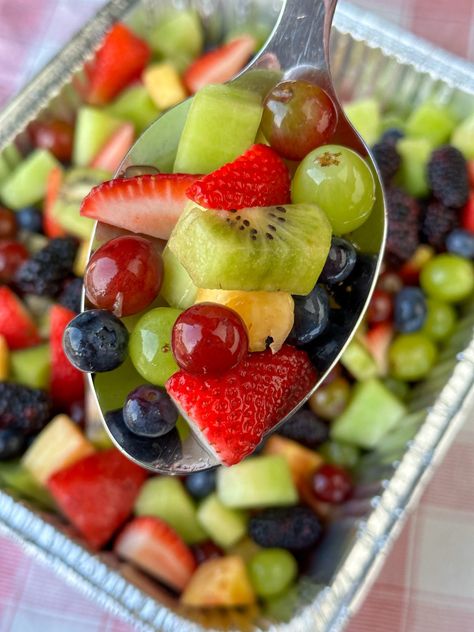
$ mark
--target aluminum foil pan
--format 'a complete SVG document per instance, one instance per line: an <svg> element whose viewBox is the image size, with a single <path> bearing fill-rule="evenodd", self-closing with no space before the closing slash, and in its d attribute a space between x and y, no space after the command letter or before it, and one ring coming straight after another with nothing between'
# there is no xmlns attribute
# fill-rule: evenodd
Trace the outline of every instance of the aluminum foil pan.
<svg viewBox="0 0 474 632"><path fill-rule="evenodd" d="M339 632L358 606L376 575L392 542L400 531L407 513L416 502L459 427L474 404L474 303L466 312L455 335L428 379L416 388L409 405L409 415L381 449L365 458L354 498L340 509L311 561L311 578L303 580L299 588L300 602L289 623L273 623L255 612L211 613L202 617L184 612L166 591L126 564L121 564L109 551L94 555L59 518L44 513L0 490L0 528L100 604L133 623L138 630L169 632L209 630L256 630L326 632ZM462 116L474 109L474 68L469 64L434 47L366 12L341 1L337 11L332 42L332 67L337 89L342 99L374 95L388 108L405 114L427 97L449 105ZM112 0L0 115L0 152L13 140L24 147L27 143L25 129L30 121L52 111L72 116L79 102L74 89L74 76L81 73L84 64L93 54L107 28L117 19L128 19L143 25L170 4L160 0ZM223 0L197 0L192 3L203 17L209 40L217 39L226 30L250 19L274 23L281 5L278 0L241 0L237 3ZM190 4L182 0L174 0L175 7Z"/></svg>

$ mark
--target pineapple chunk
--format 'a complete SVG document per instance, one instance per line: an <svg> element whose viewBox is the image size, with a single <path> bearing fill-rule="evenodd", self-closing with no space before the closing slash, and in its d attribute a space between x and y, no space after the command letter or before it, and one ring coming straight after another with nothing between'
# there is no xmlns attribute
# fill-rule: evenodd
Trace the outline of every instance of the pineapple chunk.
<svg viewBox="0 0 474 632"><path fill-rule="evenodd" d="M179 74L172 64L164 62L152 65L143 73L143 80L146 88L151 98L157 107L161 110L169 108L181 102L188 96Z"/></svg>
<svg viewBox="0 0 474 632"><path fill-rule="evenodd" d="M62 414L55 417L41 432L22 457L22 464L38 482L44 485L52 474L71 465L94 452L94 448L77 426L67 415Z"/></svg>
<svg viewBox="0 0 474 632"><path fill-rule="evenodd" d="M84 275L87 262L89 257L89 253L90 245L89 240L85 240L80 243L79 247L74 264L73 270L75 275L81 277Z"/></svg>
<svg viewBox="0 0 474 632"><path fill-rule="evenodd" d="M220 607L249 606L255 604L255 595L248 577L245 565L242 559L237 556L228 556L209 560L200 565L192 577L181 597L181 602L186 606L202 608L211 607Z"/></svg>
<svg viewBox="0 0 474 632"><path fill-rule="evenodd" d="M0 381L7 380L9 373L9 350L5 338L0 334Z"/></svg>
<svg viewBox="0 0 474 632"><path fill-rule="evenodd" d="M305 480L323 464L323 459L318 453L305 447L294 441L278 435L273 435L267 440L263 453L269 455L279 455L285 458L289 466L294 482L297 486Z"/></svg>

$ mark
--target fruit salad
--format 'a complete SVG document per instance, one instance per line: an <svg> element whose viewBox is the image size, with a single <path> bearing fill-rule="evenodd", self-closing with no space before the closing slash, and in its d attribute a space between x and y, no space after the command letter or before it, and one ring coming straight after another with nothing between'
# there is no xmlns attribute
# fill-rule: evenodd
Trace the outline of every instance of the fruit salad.
<svg viewBox="0 0 474 632"><path fill-rule="evenodd" d="M331 116L309 135L298 135L303 102L312 121L330 110L330 101L313 86L298 84L287 109L287 86L281 84L259 104L218 84L231 78L247 61L255 47L255 36L242 34L212 51L203 52L202 26L193 12L165 14L145 39L125 25L116 24L76 85L83 99L74 120L46 116L28 128L29 145L11 146L0 155L0 486L63 518L93 551L108 550L158 582L188 610L243 607L260 608L270 620L288 620L307 589L304 576L320 578L318 547L333 519L352 498L371 457L412 438L422 420L407 413L411 390L429 374L454 333L465 302L472 299L474 287L474 115L460 122L448 108L429 101L402 120L371 99L347 104L347 113L372 148L385 184L389 221L386 260L366 318L341 361L304 406L259 446L256 454L237 463L183 477L153 476L123 456L85 411L83 371L95 371L112 420L145 443L189 433L179 409L208 432L206 440L229 462L255 446L287 401L314 378L316 357L308 349L327 351L339 325L335 308L346 305L368 261L347 236L369 213L369 176L360 157L343 147L331 147ZM213 144L197 152L198 136L215 133L197 112L180 148L176 173L158 172L155 166L134 167L120 179L110 180L135 138L165 109L196 92L197 106L232 115L231 103L238 102L239 122L218 152ZM94 308L78 316L88 242L95 219L127 229L95 252L86 269L87 297ZM340 165L326 163L344 159L347 173L359 178L363 193L351 208L346 181L338 191L337 206L330 204ZM246 416L264 425L242 427L242 413L229 403L247 401ZM241 427L238 436L215 424L224 414ZM67 350L81 370L71 365L62 346L64 335ZM121 402L115 396L123 384L127 395ZM189 341L199 331L195 347Z"/></svg>

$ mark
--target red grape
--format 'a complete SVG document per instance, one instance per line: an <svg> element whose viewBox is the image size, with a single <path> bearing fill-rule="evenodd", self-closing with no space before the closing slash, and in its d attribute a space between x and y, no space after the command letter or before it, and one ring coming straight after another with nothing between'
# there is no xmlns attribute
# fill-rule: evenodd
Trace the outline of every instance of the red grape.
<svg viewBox="0 0 474 632"><path fill-rule="evenodd" d="M36 121L29 126L30 137L34 145L37 147L49 150L57 159L66 162L71 161L73 147L74 133L74 126L67 122L58 119L49 121Z"/></svg>
<svg viewBox="0 0 474 632"><path fill-rule="evenodd" d="M29 257L28 251L24 245L15 241L6 240L4 241L0 241L0 281L4 283L10 283L13 279L18 269Z"/></svg>
<svg viewBox="0 0 474 632"><path fill-rule="evenodd" d="M294 160L301 160L313 149L328 142L334 133L337 123L337 113L333 102L327 93L321 88L315 84L300 80L281 82L274 87L265 98L262 122L262 130L265 137L273 148L283 157Z"/></svg>
<svg viewBox="0 0 474 632"><path fill-rule="evenodd" d="M192 550L197 563L199 565L211 559L215 559L224 555L223 551L214 542L210 540L205 541L192 546Z"/></svg>
<svg viewBox="0 0 474 632"><path fill-rule="evenodd" d="M163 275L163 266L161 257L151 242L144 238L136 236L123 236L111 240L96 251L90 260L85 273L84 283L87 297L94 306L112 311L115 315L120 317L137 313L145 309L157 296L161 287Z"/></svg>
<svg viewBox="0 0 474 632"><path fill-rule="evenodd" d="M335 465L323 464L313 475L311 481L311 486L313 494L318 500L334 504L342 503L350 496L353 486L351 479L347 472L343 469Z"/></svg>
<svg viewBox="0 0 474 632"><path fill-rule="evenodd" d="M4 207L0 207L0 239L9 239L14 237L17 229L15 216L12 211Z"/></svg>
<svg viewBox="0 0 474 632"><path fill-rule="evenodd" d="M232 310L219 304L209 303L199 303L189 308L178 317L173 328L172 337L172 348L177 364L184 370L194 374L219 375L235 367L244 357L248 350L248 334L244 323L239 315Z"/></svg>
<svg viewBox="0 0 474 632"><path fill-rule="evenodd" d="M393 300L391 295L387 291L376 289L373 294L367 313L367 318L370 325L390 321L393 313Z"/></svg>

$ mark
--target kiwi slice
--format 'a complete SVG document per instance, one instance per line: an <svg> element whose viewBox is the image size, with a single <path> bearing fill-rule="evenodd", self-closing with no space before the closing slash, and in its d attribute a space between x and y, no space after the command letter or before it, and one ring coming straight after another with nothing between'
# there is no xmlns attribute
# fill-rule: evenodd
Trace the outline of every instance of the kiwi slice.
<svg viewBox="0 0 474 632"><path fill-rule="evenodd" d="M194 284L199 288L256 291L282 291L304 296L312 290L321 272L327 257L331 243L331 225L323 212L314 204L291 204L268 207L247 208L235 211L209 210L195 204L190 204L180 218L170 238L168 245L190 276Z"/></svg>

